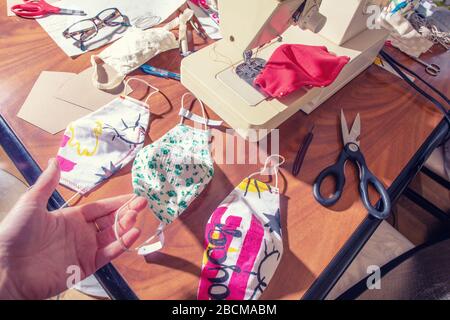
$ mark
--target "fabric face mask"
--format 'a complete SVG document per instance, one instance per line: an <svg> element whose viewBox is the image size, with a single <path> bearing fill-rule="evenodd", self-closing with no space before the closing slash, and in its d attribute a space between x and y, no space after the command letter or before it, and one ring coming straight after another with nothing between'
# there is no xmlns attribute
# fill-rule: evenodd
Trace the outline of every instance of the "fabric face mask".
<svg viewBox="0 0 450 320"><path fill-rule="evenodd" d="M186 24L191 18L193 14L192 10L187 9L184 13L163 27L144 30L134 27L128 29L123 37L104 50L98 55L93 55L90 60L94 70L92 81L95 87L102 90L109 90L118 87L122 82L127 74L135 70L143 64L155 56L163 52L180 47L179 43L174 34L170 31L180 25L180 40L186 38ZM100 82L101 73L106 73L108 78L107 82ZM104 61L103 71L99 71L99 65Z"/></svg>
<svg viewBox="0 0 450 320"><path fill-rule="evenodd" d="M182 118L180 124L172 129L157 141L140 151L134 162L132 172L132 182L135 195L147 198L151 210L160 222L160 226L155 236L149 239L146 244L152 242L155 237L159 237L159 241L151 245L143 246L138 249L138 255L146 255L162 248L163 244L163 230L165 226L171 223L187 209L194 199L198 197L209 183L214 174L214 166L209 147L210 134L207 125L221 125L221 122L206 119L204 107L202 103L203 118L194 115L184 108L185 93L182 99L183 106L180 112ZM205 125L204 130L187 126L183 124L184 117Z"/></svg>
<svg viewBox="0 0 450 320"><path fill-rule="evenodd" d="M254 84L258 86L269 96L275 98L280 98L288 95L296 91L305 86L324 87L332 84L346 64L349 62L350 58L343 56L339 57L329 53L326 47L320 46L294 45L286 44L276 49L270 58L262 71L255 80Z"/></svg>
<svg viewBox="0 0 450 320"><path fill-rule="evenodd" d="M61 184L77 192L75 196L79 194L85 194L108 179L134 159L135 155L142 149L149 122L149 108L147 104L148 98L160 90L139 79L131 78L127 81L134 80L142 82L155 90L148 97L144 103L126 96L120 96L95 112L73 122L67 127L57 156L61 170Z"/></svg>
<svg viewBox="0 0 450 320"><path fill-rule="evenodd" d="M205 236L205 249L198 292L198 300L257 300L261 295L269 283L277 268L283 252L280 215L280 204L278 184L278 168L285 160L280 156L276 155L268 158L262 171L244 179L213 213L206 227ZM274 167L276 182L275 187L251 178L257 174L262 174L267 168L268 163L276 157L283 161Z"/></svg>

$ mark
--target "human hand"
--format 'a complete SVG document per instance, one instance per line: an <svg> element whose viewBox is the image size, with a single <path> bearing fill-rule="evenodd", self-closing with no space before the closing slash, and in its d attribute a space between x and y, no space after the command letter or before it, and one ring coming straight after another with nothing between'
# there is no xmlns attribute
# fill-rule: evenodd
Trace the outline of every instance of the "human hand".
<svg viewBox="0 0 450 320"><path fill-rule="evenodd" d="M132 194L104 200L80 206L57 210L50 213L47 209L48 200L58 184L60 177L60 170L57 160L51 159L49 164L36 183L27 193L22 196L0 225L0 299L45 299L56 295L67 289L67 267L72 266L79 266L81 280L92 274L97 270L124 252L122 244L115 239L113 228L115 212L132 198ZM140 235L140 230L134 226L139 212L145 208L147 203L145 198L140 197L133 200L121 214L119 222L119 232L125 246L130 248Z"/></svg>

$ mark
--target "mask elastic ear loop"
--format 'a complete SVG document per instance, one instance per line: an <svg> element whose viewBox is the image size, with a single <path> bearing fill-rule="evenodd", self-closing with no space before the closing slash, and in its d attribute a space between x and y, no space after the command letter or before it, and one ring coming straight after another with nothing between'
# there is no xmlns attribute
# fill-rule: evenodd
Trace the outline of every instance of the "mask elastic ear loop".
<svg viewBox="0 0 450 320"><path fill-rule="evenodd" d="M64 209L64 208L68 207L68 206L77 196L81 195L82 191L79 191L76 193L65 202L60 208L60 209Z"/></svg>
<svg viewBox="0 0 450 320"><path fill-rule="evenodd" d="M115 212L114 223L114 234L117 241L119 241L123 249L128 252L129 252L133 251L127 247L124 242L122 238L119 234L119 222L120 212L126 207L135 199L139 196L135 195L130 199Z"/></svg>
<svg viewBox="0 0 450 320"><path fill-rule="evenodd" d="M68 207L71 202L77 197L81 195L83 195L90 189L89 187L85 187L85 188L78 191L63 204L59 209L63 209Z"/></svg>
<svg viewBox="0 0 450 320"><path fill-rule="evenodd" d="M139 196L135 195L130 199L115 212L114 223L114 234L116 239L121 245L124 251L129 252L138 251L138 255L144 256L162 249L164 242L164 229L165 225L161 222L155 234L147 240L141 245L135 249L131 249L126 246L122 238L119 234L119 224L120 214L132 201ZM156 243L151 245L146 245L152 242L157 236L160 240Z"/></svg>
<svg viewBox="0 0 450 320"><path fill-rule="evenodd" d="M146 256L150 254L158 251L162 249L164 245L165 238L164 237L164 231L166 224L165 224L161 222L158 227L156 233L148 239L140 246L136 249L138 251L138 255L142 256ZM154 241L158 237L158 241L154 243L149 245L149 243Z"/></svg>
<svg viewBox="0 0 450 320"><path fill-rule="evenodd" d="M183 110L185 107L184 103L187 96L192 96L200 103L202 111L202 116L205 121L204 126L204 130L207 131L208 131L208 118L206 115L206 111L203 102L192 94L188 92L189 93L185 93L182 97L181 106ZM181 117L180 124L183 124L184 120L184 117Z"/></svg>
<svg viewBox="0 0 450 320"><path fill-rule="evenodd" d="M282 156L278 154L267 157L264 166L262 170L258 172L256 172L247 177L250 179L257 175L262 175L267 169L272 168L275 170L275 187L278 188L279 181L278 176L280 166L282 166L286 161L286 159ZM273 158L278 158L278 160L281 160L276 165L269 167L269 164Z"/></svg>
<svg viewBox="0 0 450 320"><path fill-rule="evenodd" d="M124 96L128 96L127 90L128 86L128 83L133 80L143 83L154 90L154 91L149 94L144 102L144 103L148 105L148 102L152 95L159 93L160 91L158 88L152 85L146 81L138 78L132 77L126 80L124 84L124 90L123 94Z"/></svg>

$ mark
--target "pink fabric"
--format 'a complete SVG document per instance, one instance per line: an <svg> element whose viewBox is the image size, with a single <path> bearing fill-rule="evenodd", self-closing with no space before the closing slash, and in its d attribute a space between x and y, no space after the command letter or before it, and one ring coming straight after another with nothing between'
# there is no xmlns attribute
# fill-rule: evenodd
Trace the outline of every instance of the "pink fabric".
<svg viewBox="0 0 450 320"><path fill-rule="evenodd" d="M209 293L208 293L211 283L208 279L212 279L216 278L219 272L219 266L209 259L208 259L206 264L203 268L199 286L198 295L198 300L210 300ZM240 225L242 218L231 216L227 218L226 225L227 232L221 232L221 240L224 236L226 240L224 247L217 247L217 250L213 250L210 256L214 259L219 260L226 258L233 237L230 231L236 230L239 225ZM210 223L208 223L205 233L205 249L207 249L210 245L209 235L216 229L216 226L221 224L222 217L229 208L225 206L217 208L212 216Z"/></svg>
<svg viewBox="0 0 450 320"><path fill-rule="evenodd" d="M70 137L66 135L65 136L64 134L61 142L60 147L64 148L67 144L70 139Z"/></svg>
<svg viewBox="0 0 450 320"><path fill-rule="evenodd" d="M254 81L255 85L259 86L265 93L274 98L280 98L298 90L304 86L323 87L327 86L333 83L344 67L351 59L345 56L336 56L330 53L326 47L322 46L313 46L285 44L276 49L263 70Z"/></svg>
<svg viewBox="0 0 450 320"><path fill-rule="evenodd" d="M206 227L205 238L205 250L215 246L210 241L209 237L214 230L218 230L218 226L222 225L225 232L221 232L221 240L225 236L226 242L223 247L217 246L217 251L214 251L209 255L220 264L214 263L210 258L203 268L200 281L198 295L198 300L207 300L212 299L208 290L215 284L208 279L215 279L223 277L224 273L218 269L225 270L231 277L229 281L218 284L220 286L227 287L228 293L223 300L244 300L246 292L248 280L263 242L264 230L260 221L254 216L252 216L250 227L240 248L236 248L239 256L237 262L230 264L227 258L233 238L231 231L240 230L238 229L243 218L235 216L229 216L224 224L223 221L223 216L229 207L220 207L213 213L211 221ZM233 270L238 270L241 272L233 272Z"/></svg>
<svg viewBox="0 0 450 320"><path fill-rule="evenodd" d="M253 269L254 265L263 241L264 233L263 227L259 220L253 216L252 217L251 226L247 233L241 249L238 261L236 265L243 271L239 273L233 273L228 286L231 291L230 295L227 300L244 300L248 281L250 274L248 271Z"/></svg>
<svg viewBox="0 0 450 320"><path fill-rule="evenodd" d="M59 164L59 166L62 172L70 172L75 168L76 164L76 163L69 160L58 155L56 158Z"/></svg>

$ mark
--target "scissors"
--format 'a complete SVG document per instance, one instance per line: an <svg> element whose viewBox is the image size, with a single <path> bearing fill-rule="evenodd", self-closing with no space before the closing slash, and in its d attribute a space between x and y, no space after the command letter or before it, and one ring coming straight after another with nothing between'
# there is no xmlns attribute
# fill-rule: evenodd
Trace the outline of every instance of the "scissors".
<svg viewBox="0 0 450 320"><path fill-rule="evenodd" d="M429 75L433 76L437 76L441 71L441 67L435 64L430 64L426 62L419 58L413 57L415 56L410 56L412 59L421 64L424 66L425 66L425 70Z"/></svg>
<svg viewBox="0 0 450 320"><path fill-rule="evenodd" d="M361 122L360 115L358 114L351 130L349 131L343 110L341 110L341 125L344 148L336 164L322 171L315 181L313 189L314 196L319 203L326 207L334 205L341 198L345 184L345 165L347 161L351 161L357 165L359 169L359 177L360 179L359 190L362 201L369 214L379 219L387 219L391 210L391 201L386 189L380 181L371 173L366 164L365 159L360 149L360 143L358 139L361 131ZM330 176L335 178L336 184L336 192L329 198L324 198L321 193L321 186L324 180ZM380 210L371 205L368 193L368 188L370 184L375 187L376 191L380 194L383 206Z"/></svg>
<svg viewBox="0 0 450 320"><path fill-rule="evenodd" d="M11 7L11 11L18 16L26 18L38 18L46 16L52 14L80 15L86 15L85 11L77 10L64 9L57 7L53 6L49 4L43 0L24 0L24 4L18 4Z"/></svg>

